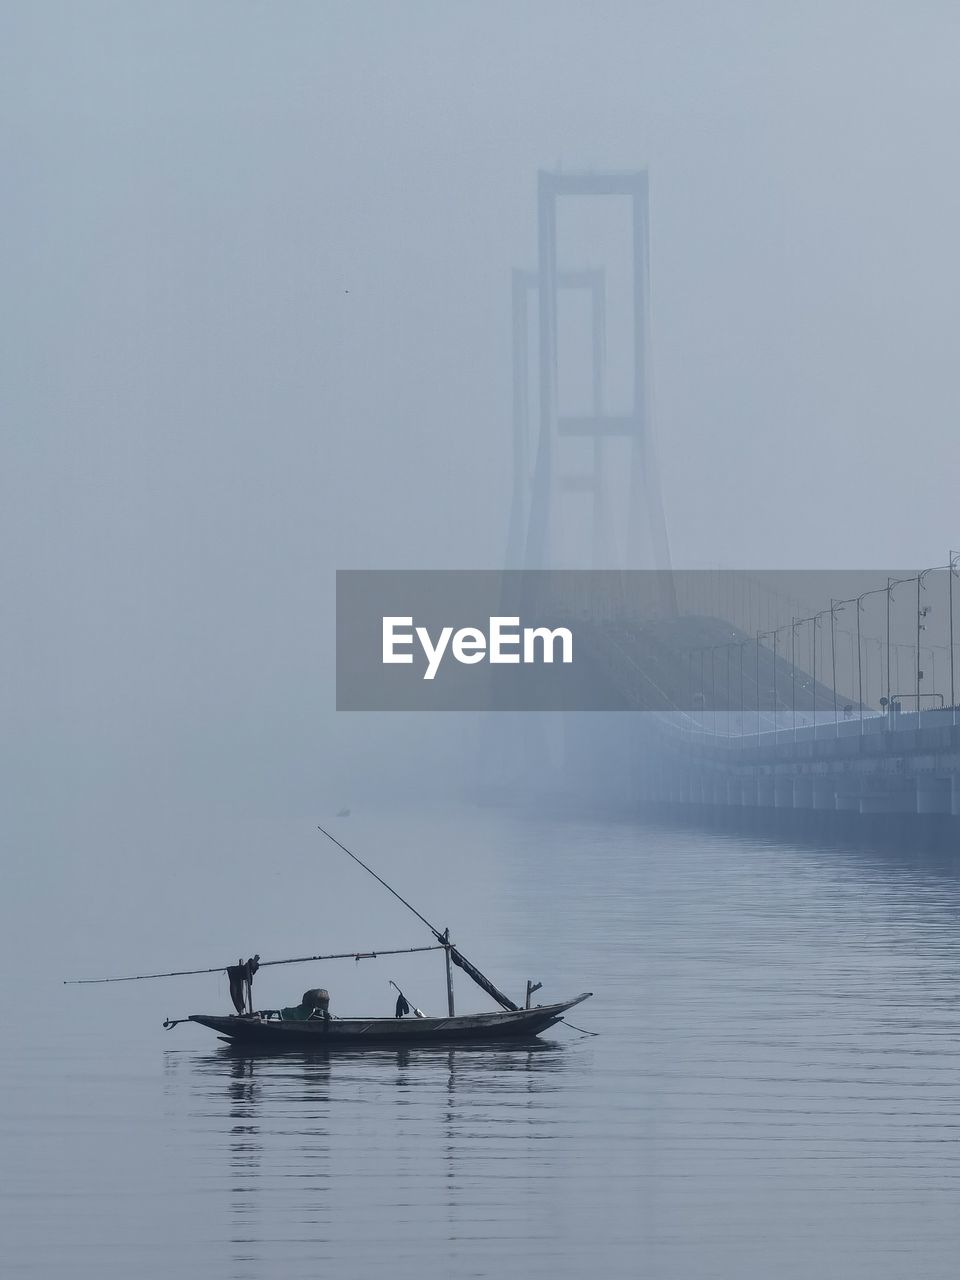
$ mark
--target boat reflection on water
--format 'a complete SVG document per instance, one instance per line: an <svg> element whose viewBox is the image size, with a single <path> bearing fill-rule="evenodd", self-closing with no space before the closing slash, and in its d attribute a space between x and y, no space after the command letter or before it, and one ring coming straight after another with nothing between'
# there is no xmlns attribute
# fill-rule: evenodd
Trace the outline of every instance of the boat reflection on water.
<svg viewBox="0 0 960 1280"><path fill-rule="evenodd" d="M423 1078L436 1082L437 1074L444 1071L449 1089L474 1084L496 1089L498 1075L509 1074L511 1083L500 1085L512 1093L520 1076L532 1091L544 1086L539 1077L561 1071L566 1047L558 1042L532 1039L519 1043L507 1040L501 1044L402 1047L374 1049L342 1048L276 1052L226 1044L210 1052L185 1055L168 1051L180 1064L187 1055L200 1092L210 1096L205 1084L214 1078L226 1083L231 1101L246 1110L247 1118L262 1101L261 1088L274 1086L276 1100L289 1103L294 1082L310 1088L310 1101L324 1101L316 1088L329 1085L334 1075L359 1085L371 1079L384 1089L415 1088ZM246 1118L238 1113L233 1118Z"/></svg>
<svg viewBox="0 0 960 1280"><path fill-rule="evenodd" d="M336 1047L305 1050L285 1050L281 1053L268 1047L262 1049L224 1044L214 1050L190 1055L194 1065L205 1063L210 1070L213 1063L260 1062L297 1062L305 1063L353 1061L404 1064L414 1061L429 1063L442 1059L480 1059L507 1069L514 1069L517 1062L544 1055L561 1057L565 1047L559 1042L532 1037L521 1041L507 1039L500 1042L467 1043L451 1045L387 1046L379 1048Z"/></svg>
<svg viewBox="0 0 960 1280"><path fill-rule="evenodd" d="M302 1261L305 1241L327 1260L348 1261L351 1237L406 1236L412 1197L417 1197L422 1225L425 1200L440 1228L454 1239L476 1220L476 1178L496 1168L510 1177L510 1156L533 1148L547 1156L569 1047L555 1041L533 1040L518 1044L269 1053L225 1046L203 1053L168 1050L167 1104L190 1112L214 1140L207 1163L219 1149L221 1168L207 1168L214 1182L230 1189L232 1275L241 1280L282 1272L285 1265Z"/></svg>

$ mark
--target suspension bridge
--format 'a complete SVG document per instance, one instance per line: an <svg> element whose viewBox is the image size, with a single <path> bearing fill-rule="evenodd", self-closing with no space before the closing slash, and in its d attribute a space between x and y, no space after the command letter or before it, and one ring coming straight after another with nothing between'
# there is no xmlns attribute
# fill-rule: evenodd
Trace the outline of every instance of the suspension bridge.
<svg viewBox="0 0 960 1280"><path fill-rule="evenodd" d="M654 439L650 370L649 187L645 171L627 173L539 174L537 196L538 264L513 272L513 498L506 560L511 569L654 570L658 585L656 617L636 615L626 601L581 629L592 664L623 710L648 713L634 718L627 781L637 803L960 819L960 738L955 603L960 553L950 550L939 564L910 571L804 574L674 570L671 565ZM561 262L557 213L568 200L626 200L630 214L630 265L617 284L627 283L632 318L618 338L621 364L628 363L629 402L611 409L607 385L607 346L611 336L609 269ZM562 304L585 296L590 322L579 353L560 343ZM588 369L589 404L569 408L560 402L564 358ZM575 759L578 721L572 716L565 727L569 757ZM622 733L615 738L620 776L624 777Z"/></svg>

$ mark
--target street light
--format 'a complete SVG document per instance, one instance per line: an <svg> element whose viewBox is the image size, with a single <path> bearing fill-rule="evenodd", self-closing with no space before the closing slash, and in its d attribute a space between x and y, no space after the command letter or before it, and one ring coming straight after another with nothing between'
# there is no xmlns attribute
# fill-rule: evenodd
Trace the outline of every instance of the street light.
<svg viewBox="0 0 960 1280"><path fill-rule="evenodd" d="M777 640L779 629L775 629L772 634L773 640L773 691L772 695L773 707L774 745L778 745L779 728L777 686L777 666L778 662L777 647Z"/></svg>
<svg viewBox="0 0 960 1280"><path fill-rule="evenodd" d="M796 742L797 731L796 714L796 636L797 618L794 614L791 623L791 679L792 687L791 691L792 727L793 742Z"/></svg>
<svg viewBox="0 0 960 1280"><path fill-rule="evenodd" d="M857 636L858 658L858 693L860 724L860 733L863 734L863 699L862 676L861 633L861 627L860 616L862 608L862 601L869 596L884 593L888 589L884 587L866 591L856 597L857 609Z"/></svg>
<svg viewBox="0 0 960 1280"><path fill-rule="evenodd" d="M917 641L916 660L916 691L917 713L917 728L920 729L921 719L921 681L923 677L923 672L921 666L921 631L926 628L921 619L926 617L929 611L929 607L921 608L921 593L926 575L934 569L925 569L917 574L916 637Z"/></svg>
<svg viewBox="0 0 960 1280"><path fill-rule="evenodd" d="M835 631L835 618L838 602L831 597L829 610L831 622L830 626L831 632L831 655L833 698L835 722L835 738L839 738L838 700L836 666Z"/></svg>
<svg viewBox="0 0 960 1280"><path fill-rule="evenodd" d="M949 551L948 575L949 615L950 672L950 691L952 714L952 723L956 725L956 708L954 662L954 621L953 598L953 579L957 572L957 565L960 560L960 553Z"/></svg>
<svg viewBox="0 0 960 1280"><path fill-rule="evenodd" d="M806 618L793 618L792 627L801 626L809 622L813 624L812 633L812 699L813 737L816 738L816 629L820 618L830 610L822 610L817 613ZM794 739L796 739L795 668L794 669Z"/></svg>
<svg viewBox="0 0 960 1280"><path fill-rule="evenodd" d="M863 730L862 701L862 676L860 646L860 597L852 597L847 599L831 602L831 611L832 619L835 611L840 611L846 605L853 603L857 605L857 657L858 679L858 694L860 714L860 734ZM836 696L835 698L835 712L836 710Z"/></svg>
<svg viewBox="0 0 960 1280"><path fill-rule="evenodd" d="M886 695L889 706L892 697L891 678L891 605L892 591L896 586L913 580L912 577L907 577L895 579L888 576L886 590L886 646L887 650L886 661ZM898 671L898 686L899 684L899 669Z"/></svg>
<svg viewBox="0 0 960 1280"><path fill-rule="evenodd" d="M889 587L883 587L866 591L855 597L840 601L831 601L831 614L846 604L854 603L856 608L857 679L858 683L858 706L859 712L860 734L863 734L863 686L862 663L861 618L862 601L869 596L887 591Z"/></svg>
<svg viewBox="0 0 960 1280"><path fill-rule="evenodd" d="M766 632L756 631L756 677L757 699L757 744L759 748L760 724L761 720L760 707L761 700L760 693L760 639L773 636L775 646L777 632L775 628ZM775 735L774 742L776 746L776 704L774 704L774 731ZM776 665L774 665L774 682L776 678Z"/></svg>
<svg viewBox="0 0 960 1280"><path fill-rule="evenodd" d="M833 610L821 610L812 617L813 628L812 639L813 660L812 667L812 680L813 738L815 742L817 737L817 709L816 700L817 696L816 655L817 628L820 624L820 619L828 612Z"/></svg>

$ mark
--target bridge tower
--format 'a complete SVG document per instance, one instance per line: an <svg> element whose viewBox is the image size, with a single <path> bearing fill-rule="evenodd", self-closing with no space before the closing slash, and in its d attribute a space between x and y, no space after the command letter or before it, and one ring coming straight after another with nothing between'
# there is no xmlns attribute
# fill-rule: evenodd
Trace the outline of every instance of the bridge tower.
<svg viewBox="0 0 960 1280"><path fill-rule="evenodd" d="M534 271L514 270L512 279L513 361L513 496L507 554L507 569L527 569L527 545L531 511L532 463L536 458L536 441L531 430L530 397L530 358L529 321L532 298L537 299L540 278ZM603 412L606 304L605 271L597 268L557 272L558 291L586 291L590 302L590 379L593 416L600 417ZM559 486L564 492L586 492L592 495L591 568L608 567L611 559L608 535L605 525L606 509L603 467L603 438L597 435L594 440L593 467L589 474L567 474L560 479Z"/></svg>
<svg viewBox="0 0 960 1280"><path fill-rule="evenodd" d="M592 494L591 568L670 568L670 557L652 432L649 384L649 215L646 171L602 174L564 174L541 172L538 176L538 268L535 273L513 272L514 494L507 567L533 569L562 567L558 535L563 495L578 491ZM632 401L625 412L613 413L605 409L604 377L606 325L606 288L603 270L566 271L560 269L557 240L558 201L572 197L616 197L630 200L632 236L631 253L632 334L630 338ZM591 300L591 405L588 413L568 414L559 403L558 307L561 290L587 290ZM626 441L629 453L625 536L616 537L610 506L609 470L613 462L613 441ZM537 299L538 334L537 345L538 430L534 449L530 431L528 305L532 293ZM592 460L588 473L565 473L565 445L577 439L593 441Z"/></svg>

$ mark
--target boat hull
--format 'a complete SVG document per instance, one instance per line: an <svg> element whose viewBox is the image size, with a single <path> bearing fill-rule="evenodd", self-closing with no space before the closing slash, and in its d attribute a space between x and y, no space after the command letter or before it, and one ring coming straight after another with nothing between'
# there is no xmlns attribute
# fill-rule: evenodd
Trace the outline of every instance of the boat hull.
<svg viewBox="0 0 960 1280"><path fill-rule="evenodd" d="M298 1021L267 1020L252 1016L190 1015L189 1020L211 1029L234 1044L274 1050L347 1047L355 1048L403 1045L496 1042L529 1039L559 1022L567 1010L587 999L591 993L584 993L572 1000L529 1009L441 1018L362 1018Z"/></svg>

